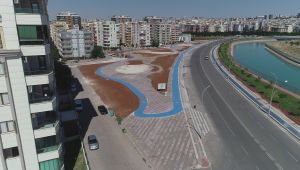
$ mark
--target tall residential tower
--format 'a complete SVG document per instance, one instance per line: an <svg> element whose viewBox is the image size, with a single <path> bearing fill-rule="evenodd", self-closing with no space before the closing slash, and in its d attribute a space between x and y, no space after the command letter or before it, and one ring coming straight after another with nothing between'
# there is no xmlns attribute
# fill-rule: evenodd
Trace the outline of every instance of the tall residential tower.
<svg viewBox="0 0 300 170"><path fill-rule="evenodd" d="M0 92L0 170L60 170L62 166L62 156L63 152L62 145L60 141L60 131L56 100L56 91L55 78L53 70L53 60L50 54L49 35L49 29L47 9L47 0L1 0L0 3Z"/></svg>

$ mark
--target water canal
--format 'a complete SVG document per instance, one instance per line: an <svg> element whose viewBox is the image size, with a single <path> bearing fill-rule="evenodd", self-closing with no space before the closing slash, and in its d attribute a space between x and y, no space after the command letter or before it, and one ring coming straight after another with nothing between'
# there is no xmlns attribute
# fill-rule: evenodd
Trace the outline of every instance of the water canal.
<svg viewBox="0 0 300 170"><path fill-rule="evenodd" d="M277 84L288 90L300 95L300 67L295 66L279 58L265 49L265 44L260 42L253 42L251 43L243 43L235 45L233 52L234 57L237 63L238 63L252 72L262 77L262 78L276 82L277 78Z"/></svg>

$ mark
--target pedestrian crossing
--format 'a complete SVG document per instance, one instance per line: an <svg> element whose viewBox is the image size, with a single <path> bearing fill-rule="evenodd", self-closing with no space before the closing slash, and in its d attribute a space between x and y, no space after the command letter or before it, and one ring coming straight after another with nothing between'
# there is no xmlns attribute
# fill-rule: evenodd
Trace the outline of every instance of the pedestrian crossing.
<svg viewBox="0 0 300 170"><path fill-rule="evenodd" d="M209 131L209 127L205 117L204 114L193 108L186 108L185 110L188 114L189 116L190 114L190 119L191 119L195 129L201 136L205 136Z"/></svg>

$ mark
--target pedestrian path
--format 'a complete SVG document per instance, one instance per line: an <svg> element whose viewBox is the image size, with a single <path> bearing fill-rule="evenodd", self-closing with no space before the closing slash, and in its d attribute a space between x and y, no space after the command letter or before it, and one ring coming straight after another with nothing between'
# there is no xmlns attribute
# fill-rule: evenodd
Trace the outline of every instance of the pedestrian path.
<svg viewBox="0 0 300 170"><path fill-rule="evenodd" d="M205 136L209 131L209 127L207 123L206 118L205 119L204 114L193 108L186 108L185 111L188 112L188 113L191 117L192 121L194 125L195 130L202 136Z"/></svg>
<svg viewBox="0 0 300 170"><path fill-rule="evenodd" d="M173 106L171 110L169 111L157 113L145 113L145 111L148 105L148 102L146 97L144 93L142 92L135 86L133 84L126 81L118 78L116 77L107 76L103 71L108 67L112 65L118 63L114 63L100 68L96 70L96 74L104 78L115 81L124 85L128 87L139 99L140 103L138 108L134 113L135 116L141 118L154 118L167 117L175 115L183 110L181 101L180 97L179 80L179 69L181 61L184 59L184 54L190 51L193 48L190 48L180 53L178 58L176 59L172 72L172 102Z"/></svg>

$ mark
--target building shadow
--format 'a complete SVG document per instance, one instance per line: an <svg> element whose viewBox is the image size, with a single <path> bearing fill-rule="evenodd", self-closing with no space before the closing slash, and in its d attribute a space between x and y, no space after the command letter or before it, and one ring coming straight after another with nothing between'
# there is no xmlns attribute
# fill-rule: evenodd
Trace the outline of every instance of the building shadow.
<svg viewBox="0 0 300 170"><path fill-rule="evenodd" d="M81 140L79 139L64 143L65 154L64 157L64 166L65 170L73 170L77 159L79 155L81 148Z"/></svg>
<svg viewBox="0 0 300 170"><path fill-rule="evenodd" d="M83 88L81 84L77 78L73 77L72 80L71 87L70 87L72 92L72 96L75 98L79 93L83 91ZM76 87L76 91L72 91L72 85Z"/></svg>
<svg viewBox="0 0 300 170"><path fill-rule="evenodd" d="M89 98L85 98L83 99L79 99L82 100L83 106L83 110L80 112L78 114L80 128L80 132L83 139L86 134L88 129L88 128L91 122L94 117L98 116L97 112L94 108Z"/></svg>

